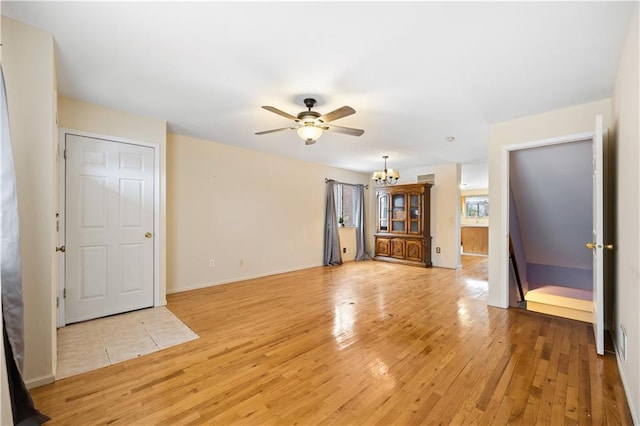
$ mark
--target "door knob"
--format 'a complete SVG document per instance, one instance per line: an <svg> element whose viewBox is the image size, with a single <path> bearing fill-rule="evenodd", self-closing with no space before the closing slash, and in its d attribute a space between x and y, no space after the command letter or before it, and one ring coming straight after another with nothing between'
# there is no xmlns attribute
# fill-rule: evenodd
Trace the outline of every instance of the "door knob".
<svg viewBox="0 0 640 426"><path fill-rule="evenodd" d="M145 232L145 237L148 238L152 238L152 234L151 232L147 232L146 234Z"/></svg>
<svg viewBox="0 0 640 426"><path fill-rule="evenodd" d="M588 242L590 243L586 243L586 248L589 249L594 249L598 246L594 243Z"/></svg>
<svg viewBox="0 0 640 426"><path fill-rule="evenodd" d="M606 244L608 245L604 245L604 249L611 250L615 249L614 248L614 245L612 244Z"/></svg>

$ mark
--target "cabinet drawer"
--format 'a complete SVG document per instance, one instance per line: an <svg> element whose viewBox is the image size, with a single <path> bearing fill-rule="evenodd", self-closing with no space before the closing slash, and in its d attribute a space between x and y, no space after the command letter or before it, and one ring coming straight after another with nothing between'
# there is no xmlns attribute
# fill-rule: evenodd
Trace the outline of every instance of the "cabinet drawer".
<svg viewBox="0 0 640 426"><path fill-rule="evenodd" d="M423 244L422 240L406 240L406 259L409 260L421 262L423 261Z"/></svg>
<svg viewBox="0 0 640 426"><path fill-rule="evenodd" d="M391 254L391 248L390 239L388 238L377 238L376 236L376 241L375 250L376 256L390 256Z"/></svg>
<svg viewBox="0 0 640 426"><path fill-rule="evenodd" d="M402 239L395 238L391 240L391 256L395 258L404 259L405 257L405 252L406 244L405 246L405 241L406 240Z"/></svg>

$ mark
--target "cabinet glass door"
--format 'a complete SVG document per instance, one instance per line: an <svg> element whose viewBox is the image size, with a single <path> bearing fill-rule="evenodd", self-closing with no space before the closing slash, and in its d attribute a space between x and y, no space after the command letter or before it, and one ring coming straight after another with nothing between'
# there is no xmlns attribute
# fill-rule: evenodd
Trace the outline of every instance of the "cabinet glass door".
<svg viewBox="0 0 640 426"><path fill-rule="evenodd" d="M420 196L419 194L409 194L409 233L414 234L420 234L421 232L420 225L421 219Z"/></svg>
<svg viewBox="0 0 640 426"><path fill-rule="evenodd" d="M381 194L379 197L379 216L378 230L381 232L389 232L388 214L389 215L389 194Z"/></svg>
<svg viewBox="0 0 640 426"><path fill-rule="evenodd" d="M406 232L406 211L405 194L392 194L392 215L391 220L392 232Z"/></svg>

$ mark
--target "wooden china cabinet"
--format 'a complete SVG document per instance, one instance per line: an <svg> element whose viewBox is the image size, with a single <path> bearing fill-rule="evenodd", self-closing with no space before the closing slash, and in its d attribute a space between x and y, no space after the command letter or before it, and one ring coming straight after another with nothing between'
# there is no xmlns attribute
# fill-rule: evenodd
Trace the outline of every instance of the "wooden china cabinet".
<svg viewBox="0 0 640 426"><path fill-rule="evenodd" d="M428 267L432 266L431 257L430 212L430 192L431 184L409 184L376 188L377 204L377 220L375 237L375 260L393 262L417 266Z"/></svg>

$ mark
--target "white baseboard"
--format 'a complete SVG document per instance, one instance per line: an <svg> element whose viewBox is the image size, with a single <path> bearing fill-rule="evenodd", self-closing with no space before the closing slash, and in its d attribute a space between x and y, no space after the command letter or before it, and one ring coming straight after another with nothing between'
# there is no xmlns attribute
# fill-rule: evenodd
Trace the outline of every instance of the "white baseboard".
<svg viewBox="0 0 640 426"><path fill-rule="evenodd" d="M29 380L25 380L25 384L28 389L36 388L37 387L52 383L55 381L55 376L52 374L48 374L46 375L30 379Z"/></svg>
<svg viewBox="0 0 640 426"><path fill-rule="evenodd" d="M630 397L628 389L629 389L623 368L624 361L620 359L617 343L612 333L611 333L614 346L618 369L619 375L620 376L627 401L627 404L629 407L634 425L640 425L640 419L636 410L636 407L631 404L632 398Z"/></svg>

